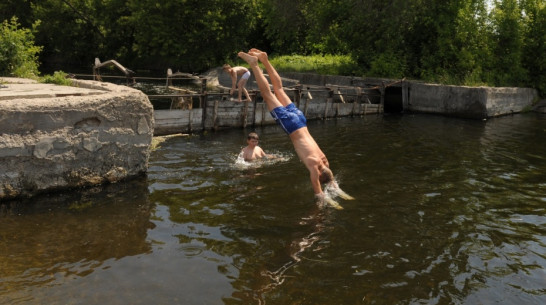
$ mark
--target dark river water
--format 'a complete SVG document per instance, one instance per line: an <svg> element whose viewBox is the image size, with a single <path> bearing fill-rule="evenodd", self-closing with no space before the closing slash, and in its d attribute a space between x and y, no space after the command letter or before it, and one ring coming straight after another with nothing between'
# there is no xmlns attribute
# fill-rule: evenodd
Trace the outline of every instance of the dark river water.
<svg viewBox="0 0 546 305"><path fill-rule="evenodd" d="M237 156L250 129L238 129L169 138L152 154L147 175L130 181L107 186L39 197L29 201L0 204L0 304L448 304L546 304L546 115L522 114L483 121L405 114L309 122L309 129L325 153L341 187L357 200L351 201L338 200L345 209L320 208L315 204L307 170L299 161L287 136L276 126L257 128L264 151L285 157L277 161L249 166L237 162Z"/></svg>

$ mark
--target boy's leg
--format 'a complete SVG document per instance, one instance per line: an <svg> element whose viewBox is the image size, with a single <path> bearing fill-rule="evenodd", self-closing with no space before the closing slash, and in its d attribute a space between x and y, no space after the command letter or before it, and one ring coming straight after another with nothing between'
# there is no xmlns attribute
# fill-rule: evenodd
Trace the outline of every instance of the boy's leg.
<svg viewBox="0 0 546 305"><path fill-rule="evenodd" d="M243 87L243 91L245 95L247 100L250 101L251 101L251 99L247 90L247 89Z"/></svg>
<svg viewBox="0 0 546 305"><path fill-rule="evenodd" d="M245 80L243 79L241 79L237 85L238 89L238 102L241 102L242 100L242 98L243 84Z"/></svg>
<svg viewBox="0 0 546 305"><path fill-rule="evenodd" d="M285 107L292 102L285 92L282 85L282 81L279 75L276 70L271 64L268 59L267 53L254 48L248 52L252 55L257 57L264 66L268 73L270 77L273 87L276 96L281 103Z"/></svg>
<svg viewBox="0 0 546 305"><path fill-rule="evenodd" d="M238 84L239 92L239 101L243 100L242 99L242 94L243 92L245 96L248 101L250 101L251 100L248 92L245 87L246 87L247 79L241 78L241 79Z"/></svg>
<svg viewBox="0 0 546 305"><path fill-rule="evenodd" d="M271 111L275 108L283 106L276 97L270 90L269 83L265 77L262 71L258 65L258 61L257 57L251 55L244 52L239 52L238 56L247 62L250 66L255 76L255 80L258 85L260 91L262 96L268 107L269 111Z"/></svg>

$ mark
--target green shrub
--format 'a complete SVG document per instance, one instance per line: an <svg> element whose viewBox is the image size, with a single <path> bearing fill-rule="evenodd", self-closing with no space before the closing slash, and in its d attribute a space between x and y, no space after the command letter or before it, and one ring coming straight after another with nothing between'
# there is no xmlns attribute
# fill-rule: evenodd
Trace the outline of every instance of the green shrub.
<svg viewBox="0 0 546 305"><path fill-rule="evenodd" d="M43 48L34 45L34 37L33 32L29 29L18 28L19 25L16 17L13 17L9 23L6 19L0 28L0 75L30 78L36 78L39 74L38 67L39 67L37 55ZM34 26L35 28L38 24L38 21Z"/></svg>
<svg viewBox="0 0 546 305"><path fill-rule="evenodd" d="M292 55L273 57L270 59L272 63L278 71L291 72L309 72L327 75L348 75L357 74L357 64L350 56L344 55L327 55L314 55L308 56Z"/></svg>
<svg viewBox="0 0 546 305"><path fill-rule="evenodd" d="M61 71L55 71L53 75L44 75L44 76L40 78L40 82L44 83L48 83L61 85L70 86L72 85L72 81L65 72Z"/></svg>
<svg viewBox="0 0 546 305"><path fill-rule="evenodd" d="M406 65L405 58L392 53L383 53L377 56L372 60L370 70L367 74L371 76L379 77L396 78L403 78L406 74Z"/></svg>

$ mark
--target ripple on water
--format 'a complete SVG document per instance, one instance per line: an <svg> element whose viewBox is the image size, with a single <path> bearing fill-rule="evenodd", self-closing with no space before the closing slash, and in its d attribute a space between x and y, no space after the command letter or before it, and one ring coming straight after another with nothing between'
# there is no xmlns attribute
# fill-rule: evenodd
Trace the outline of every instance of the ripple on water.
<svg viewBox="0 0 546 305"><path fill-rule="evenodd" d="M121 182L111 186L112 191L101 193L98 188L68 198L61 194L57 203L43 208L45 202L39 199L34 206L0 206L0 303L7 298L25 304L85 301L89 304L292 304L545 304L546 270L546 146L536 143L546 143L546 120L522 115L485 121L461 120L435 116L405 115L386 115L309 122L309 129L325 153L343 189L357 200L339 202L345 210L319 209L314 201L307 170L294 153L291 142L277 126L257 128L265 152L288 156L287 161L237 165L237 157L249 131L240 129L165 140L151 156L147 176L140 181Z"/></svg>

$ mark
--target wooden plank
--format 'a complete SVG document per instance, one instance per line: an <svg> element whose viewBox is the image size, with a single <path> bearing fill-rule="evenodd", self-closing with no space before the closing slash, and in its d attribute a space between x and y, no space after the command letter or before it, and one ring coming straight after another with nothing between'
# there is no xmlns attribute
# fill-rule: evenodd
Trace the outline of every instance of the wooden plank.
<svg viewBox="0 0 546 305"><path fill-rule="evenodd" d="M183 125L189 123L187 122L192 122L192 124L200 124L201 122L200 116L201 118L202 109L195 109L191 110L154 110L154 120L156 126L160 126L164 124L176 124Z"/></svg>
<svg viewBox="0 0 546 305"><path fill-rule="evenodd" d="M159 119L174 119L179 118L185 115L190 110L154 110L154 117L156 120Z"/></svg>
<svg viewBox="0 0 546 305"><path fill-rule="evenodd" d="M341 102L344 103L345 103L345 101L341 92L339 88L337 90L337 94L339 94Z"/></svg>
<svg viewBox="0 0 546 305"><path fill-rule="evenodd" d="M217 123L218 113L219 102L217 99L214 103L213 118L213 128L216 130L218 127Z"/></svg>

